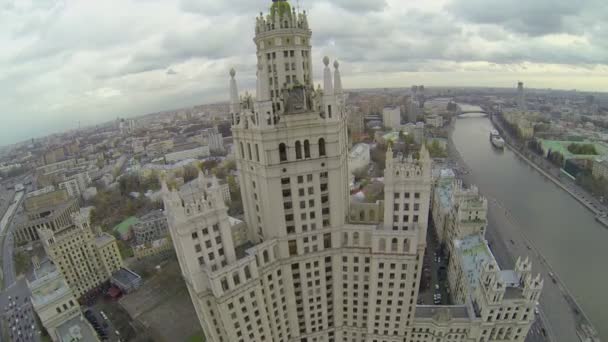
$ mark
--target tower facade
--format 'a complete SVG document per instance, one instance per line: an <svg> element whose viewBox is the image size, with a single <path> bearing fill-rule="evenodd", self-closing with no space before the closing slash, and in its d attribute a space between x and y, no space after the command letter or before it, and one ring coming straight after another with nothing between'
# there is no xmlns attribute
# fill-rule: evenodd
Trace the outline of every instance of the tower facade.
<svg viewBox="0 0 608 342"><path fill-rule="evenodd" d="M462 326L467 342L480 341L480 320L473 314L473 307L444 307L445 315L436 316L433 308L416 305L425 250L431 192L431 158L423 145L418 157L394 155L391 149L387 151L384 200L377 203L350 203L349 187L347 123L339 62L324 58L323 87L314 88L311 81L310 36L306 13L297 13L285 0L274 0L268 15L256 18L254 42L257 48L257 84L255 97L249 94L239 96L235 69L230 71L230 108L236 160L246 228L231 226L218 181L200 172L198 179L173 190L163 181L162 190L171 236L186 284L207 340L213 342L279 341L284 342L357 342L452 341L446 331Z"/></svg>

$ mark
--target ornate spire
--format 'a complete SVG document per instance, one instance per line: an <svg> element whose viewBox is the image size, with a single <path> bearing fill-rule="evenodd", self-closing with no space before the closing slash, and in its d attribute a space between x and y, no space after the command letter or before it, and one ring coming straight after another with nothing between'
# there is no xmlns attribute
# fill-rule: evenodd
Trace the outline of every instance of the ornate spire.
<svg viewBox="0 0 608 342"><path fill-rule="evenodd" d="M324 95L334 95L333 88L331 71L329 67L329 59L326 55L323 60L324 66L325 64L324 73Z"/></svg>
<svg viewBox="0 0 608 342"><path fill-rule="evenodd" d="M342 88L341 77L339 69L339 63L336 59L336 61L334 61L334 69L335 67L334 76L334 93L337 95L341 95L343 92Z"/></svg>
<svg viewBox="0 0 608 342"><path fill-rule="evenodd" d="M231 75L230 84L230 109L233 114L239 112L239 105L240 101L239 100L237 84L235 78L236 72L233 67L230 71L230 77Z"/></svg>

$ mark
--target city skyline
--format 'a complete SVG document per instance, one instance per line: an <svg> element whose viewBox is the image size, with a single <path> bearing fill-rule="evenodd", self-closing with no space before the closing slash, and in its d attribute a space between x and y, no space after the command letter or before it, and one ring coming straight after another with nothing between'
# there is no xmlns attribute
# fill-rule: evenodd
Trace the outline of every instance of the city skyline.
<svg viewBox="0 0 608 342"><path fill-rule="evenodd" d="M242 89L255 89L254 47L247 34L255 24L249 14L267 6L267 1L235 1L228 3L212 3L184 0L177 3L160 1L144 4L136 1L113 3L66 4L54 1L5 5L0 11L3 30L0 38L6 50L0 61L3 71L0 75L0 105L4 127L0 146L62 130L104 122L117 117L128 117L167 109L227 100L224 79L231 66L238 70ZM494 7L458 0L403 5L398 1L312 1L300 1L300 7L311 13L311 25L316 28L312 43L316 46L311 59L317 64L325 54L340 60L349 88L406 87L410 85L513 87L519 79L530 88L552 88L606 91L608 48L600 39L604 30L600 23L607 13L600 1L591 0L578 4L543 1L527 2L495 1ZM323 79L318 68L312 77L317 84Z"/></svg>

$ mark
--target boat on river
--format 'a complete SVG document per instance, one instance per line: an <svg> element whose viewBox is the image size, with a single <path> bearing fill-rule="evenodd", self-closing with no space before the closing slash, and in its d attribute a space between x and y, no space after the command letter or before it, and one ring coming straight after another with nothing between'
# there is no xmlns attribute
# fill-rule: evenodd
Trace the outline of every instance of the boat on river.
<svg viewBox="0 0 608 342"><path fill-rule="evenodd" d="M490 141L494 147L501 149L503 149L505 144L505 142L503 138L502 138L497 130L493 129L490 132Z"/></svg>

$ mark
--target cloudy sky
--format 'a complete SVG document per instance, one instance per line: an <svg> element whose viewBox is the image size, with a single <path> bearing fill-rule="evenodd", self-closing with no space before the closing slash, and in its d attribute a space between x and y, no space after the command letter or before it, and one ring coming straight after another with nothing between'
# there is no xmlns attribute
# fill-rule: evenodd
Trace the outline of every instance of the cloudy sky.
<svg viewBox="0 0 608 342"><path fill-rule="evenodd" d="M255 58L252 40L255 14L266 10L272 0L0 0L0 145L40 135L114 119L196 104L227 100L228 70L234 65L241 90L254 87ZM439 0L416 1L396 0L300 0L300 7L309 11L309 20L313 33L313 57L317 60L315 74L319 80L323 54L341 60L343 82L346 88L407 86L414 84L457 86L493 86L510 87L522 79L528 87L608 91L608 6L604 0Z"/></svg>

